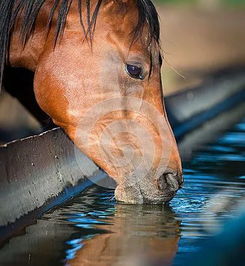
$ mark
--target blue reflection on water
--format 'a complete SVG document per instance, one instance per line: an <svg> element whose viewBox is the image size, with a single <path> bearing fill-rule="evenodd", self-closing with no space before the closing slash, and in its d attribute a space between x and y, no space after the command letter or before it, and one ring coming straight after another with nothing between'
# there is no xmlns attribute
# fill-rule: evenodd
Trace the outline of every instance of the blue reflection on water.
<svg viewBox="0 0 245 266"><path fill-rule="evenodd" d="M244 174L244 162L245 156L243 148L245 144L245 121L243 121L235 126L231 132L228 132L217 140L216 144L210 144L196 155L185 170L185 185L182 192L178 193L176 198L172 200L171 204L180 218L182 230L178 251L173 265L184 265L188 255L198 251L202 245L202 240L209 238L212 233L217 231L217 228L236 215L236 209L240 205L235 203L241 199L245 200L245 186L243 174ZM210 201L213 204L209 210L207 206L210 205ZM217 206L222 202L220 209Z"/></svg>
<svg viewBox="0 0 245 266"><path fill-rule="evenodd" d="M83 239L72 239L74 240L70 240L65 243L71 247L71 248L66 250L66 259L69 260L73 259L75 257L76 251L82 248L83 247L82 240Z"/></svg>
<svg viewBox="0 0 245 266"><path fill-rule="evenodd" d="M236 215L237 206L236 202L245 197L244 157L245 135L245 121L242 121L231 130L221 137L214 143L208 145L194 156L191 162L184 164L184 169L185 183L183 189L179 191L174 199L169 203L175 220L180 222L178 250L174 261L174 265L183 265L185 258L199 250L201 246L202 241L209 238L224 223ZM77 209L73 212L67 214L67 220L74 226L81 229L81 234L79 238L75 238L66 242L67 247L66 252L66 262L75 257L78 250L84 247L84 240L90 239L92 244L94 236L105 233L109 233L107 230L103 231L103 225L110 225L112 218L115 214L115 202L113 199L113 191L99 188L92 192L94 199L94 204L88 205L86 209L77 214ZM166 237L168 230L167 225L162 224L160 229L158 225L151 224L151 230L156 230L156 235L159 236L159 230L167 230L161 237ZM142 219L142 226L136 234L141 235L147 235L144 232L144 224ZM145 230L149 230L149 225L145 225ZM88 197L93 197L88 193Z"/></svg>

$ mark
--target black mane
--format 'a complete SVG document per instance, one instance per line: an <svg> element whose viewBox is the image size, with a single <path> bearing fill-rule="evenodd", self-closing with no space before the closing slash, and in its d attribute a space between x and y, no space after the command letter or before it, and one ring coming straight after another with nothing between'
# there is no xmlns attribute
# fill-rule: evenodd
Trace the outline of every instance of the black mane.
<svg viewBox="0 0 245 266"><path fill-rule="evenodd" d="M35 27L35 22L39 12L46 0L0 0L0 89L1 87L4 68L8 57L9 40L18 15L22 12L23 16L23 20L21 26L21 36L23 44L25 44L33 31ZM50 27L56 10L58 14L56 23L55 44L60 37L61 37L64 30L67 16L70 6L73 1L77 1L81 24L85 34L86 38L92 39L97 17L103 0L98 0L95 8L93 12L91 12L90 0L53 0L53 5L51 9L47 23L47 27ZM154 6L151 0L136 0L137 6L139 11L138 22L133 34L133 39L135 40L141 35L144 25L147 24L149 29L149 41L155 40L159 44L159 26L158 15ZM86 8L87 17L86 18L88 27L85 31L82 15L82 8Z"/></svg>

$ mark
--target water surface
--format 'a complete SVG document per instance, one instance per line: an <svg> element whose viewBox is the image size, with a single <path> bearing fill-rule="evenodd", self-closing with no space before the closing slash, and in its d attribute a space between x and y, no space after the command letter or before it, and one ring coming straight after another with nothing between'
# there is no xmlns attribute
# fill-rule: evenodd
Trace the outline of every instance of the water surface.
<svg viewBox="0 0 245 266"><path fill-rule="evenodd" d="M25 234L12 238L0 251L0 265L46 265L135 265L185 265L184 261L199 250L204 240L208 240L211 236L219 231L223 224L237 216L242 210L245 199L244 153L245 139L245 121L242 121L226 133L215 142L207 145L194 155L192 161L184 164L185 183L183 188L167 206L137 206L116 204L113 198L113 191L94 186L68 203L46 214L33 225L27 227Z"/></svg>

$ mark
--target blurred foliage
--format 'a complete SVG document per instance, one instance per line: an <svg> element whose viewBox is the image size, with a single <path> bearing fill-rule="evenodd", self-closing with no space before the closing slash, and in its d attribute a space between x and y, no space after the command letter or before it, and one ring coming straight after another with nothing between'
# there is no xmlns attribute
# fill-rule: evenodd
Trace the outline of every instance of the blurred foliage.
<svg viewBox="0 0 245 266"><path fill-rule="evenodd" d="M168 4L175 4L182 5L189 4L196 5L201 4L206 1L204 0L152 0L157 3ZM238 6L245 6L245 0L207 0L207 2L213 3L217 5L217 4L223 6L230 6L234 7Z"/></svg>
<svg viewBox="0 0 245 266"><path fill-rule="evenodd" d="M197 2L197 0L153 0L153 2L167 4L188 4L192 3L190 4Z"/></svg>

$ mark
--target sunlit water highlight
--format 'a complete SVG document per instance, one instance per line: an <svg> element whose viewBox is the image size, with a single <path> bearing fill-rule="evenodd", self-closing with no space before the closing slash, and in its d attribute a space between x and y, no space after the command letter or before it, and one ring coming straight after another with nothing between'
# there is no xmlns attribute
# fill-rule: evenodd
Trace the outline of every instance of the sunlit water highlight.
<svg viewBox="0 0 245 266"><path fill-rule="evenodd" d="M244 171L245 121L243 121L221 137L214 143L207 145L200 151L195 154L191 162L184 164L185 183L183 188L171 202L168 206L135 206L116 204L113 198L113 191L97 187L93 187L88 190L68 203L46 214L34 225L27 227L25 235L15 237L0 250L0 265L118 265L162 265L166 264L183 265L187 257L200 249L202 242L218 232L224 223L245 211L245 180Z"/></svg>

